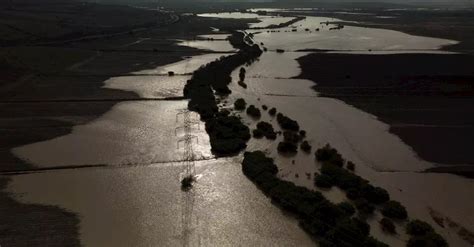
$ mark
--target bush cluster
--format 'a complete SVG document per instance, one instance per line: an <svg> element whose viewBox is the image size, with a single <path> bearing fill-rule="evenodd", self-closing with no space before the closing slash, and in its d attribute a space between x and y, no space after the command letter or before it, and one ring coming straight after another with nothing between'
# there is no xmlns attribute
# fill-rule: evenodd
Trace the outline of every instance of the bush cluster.
<svg viewBox="0 0 474 247"><path fill-rule="evenodd" d="M355 169L355 165L352 161L348 161L347 164L347 169L351 171L354 171Z"/></svg>
<svg viewBox="0 0 474 247"><path fill-rule="evenodd" d="M448 245L445 239L434 231L434 229L427 223L420 220L413 220L408 223L406 227L406 231L411 237L406 245L409 247L429 246L432 247L447 247Z"/></svg>
<svg viewBox="0 0 474 247"><path fill-rule="evenodd" d="M288 130L283 132L284 141L287 142L293 143L295 144L301 141L302 138L297 132L293 131L288 131Z"/></svg>
<svg viewBox="0 0 474 247"><path fill-rule="evenodd" d="M278 169L271 158L266 157L264 153L260 151L246 152L242 164L243 173L257 185L272 201L283 209L295 214L299 219L301 226L310 234L320 240L320 246L383 246L388 246L376 240L369 235L370 227L367 223L357 218L350 217L354 211L350 204L334 204L327 200L322 194L280 179L276 176Z"/></svg>
<svg viewBox="0 0 474 247"><path fill-rule="evenodd" d="M269 115L271 116L275 116L277 111L275 107L271 108L269 111Z"/></svg>
<svg viewBox="0 0 474 247"><path fill-rule="evenodd" d="M395 225L392 220L389 219L384 217L385 218L381 219L379 223L383 231L391 234L395 234L396 233L396 229Z"/></svg>
<svg viewBox="0 0 474 247"><path fill-rule="evenodd" d="M390 196L386 190L382 188L373 186L366 180L350 172L356 165L351 162L347 162L348 170L343 169L344 160L337 150L328 145L322 148L317 150L315 154L317 160L322 162L321 175L315 177L315 185L328 188L335 185L345 191L348 198L353 200L359 213L364 214L371 214L375 208L373 204L382 204L382 214L386 217L397 219L406 219L408 215L405 207L396 201L390 200ZM447 242L438 234L434 230L428 223L418 220L413 220L406 225L406 232L412 236L406 245L410 247L428 246L432 247L444 247L448 246ZM383 230L388 232L395 233L396 231L394 224L390 219L385 218L380 221Z"/></svg>
<svg viewBox="0 0 474 247"><path fill-rule="evenodd" d="M243 67L241 67L239 73L239 78L242 83L245 79L246 73L246 71L244 67Z"/></svg>
<svg viewBox="0 0 474 247"><path fill-rule="evenodd" d="M248 127L242 123L238 117L232 116L217 116L217 117L210 119L206 122L206 130L209 135L212 151L218 155L225 156L234 154L246 148L246 143L250 138L250 131Z"/></svg>
<svg viewBox="0 0 474 247"><path fill-rule="evenodd" d="M247 88L247 84L246 83L242 81L238 81L238 85L246 89Z"/></svg>
<svg viewBox="0 0 474 247"><path fill-rule="evenodd" d="M337 150L333 148L328 144L327 144L322 148L318 149L315 154L316 159L321 162L325 162L333 164L338 166L341 167L343 166L345 161L344 160Z"/></svg>
<svg viewBox="0 0 474 247"><path fill-rule="evenodd" d="M277 121L282 128L282 129L286 130L299 131L299 124L294 120L286 116L281 113L278 113L277 116Z"/></svg>
<svg viewBox="0 0 474 247"><path fill-rule="evenodd" d="M284 140L278 144L278 150L280 153L293 154L297 153L298 144L301 140L303 138L295 131L293 131L287 130L283 132Z"/></svg>
<svg viewBox="0 0 474 247"><path fill-rule="evenodd" d="M240 98L236 100L234 104L234 109L237 110L242 111L240 110L245 110L246 108L246 103L244 99L242 98Z"/></svg>
<svg viewBox="0 0 474 247"><path fill-rule="evenodd" d="M303 141L300 146L301 149L306 153L310 153L312 148L312 147L309 143L308 141Z"/></svg>
<svg viewBox="0 0 474 247"><path fill-rule="evenodd" d="M247 109L246 113L250 116L254 118L259 118L261 117L261 113L260 110L253 105L250 105Z"/></svg>
<svg viewBox="0 0 474 247"><path fill-rule="evenodd" d="M251 46L244 42L245 34L239 32L235 32L228 38L231 44L239 49L239 52L228 56L224 56L200 68L194 72L190 80L188 80L184 88L184 96L189 99L188 108L199 113L201 117L206 123L206 129L209 133L211 145L214 152L219 155L228 155L246 148L246 142L250 137L250 132L246 126L237 118L218 114L218 108L214 92L219 95L229 95L231 92L227 85L232 81L231 72L240 66L254 62L262 53L257 44Z"/></svg>
<svg viewBox="0 0 474 247"><path fill-rule="evenodd" d="M348 198L352 200L363 199L367 200L367 202L375 204L379 204L387 202L390 198L388 192L382 188L373 186L366 180L342 168L337 165L330 163L323 163L321 170L321 174L327 176L328 180L331 184L336 186L345 191Z"/></svg>
<svg viewBox="0 0 474 247"><path fill-rule="evenodd" d="M334 186L332 178L327 175L323 174L322 174L315 177L314 180L316 186L322 188L330 188Z"/></svg>
<svg viewBox="0 0 474 247"><path fill-rule="evenodd" d="M374 205L364 198L360 198L356 200L355 199L355 204L358 211L361 215L368 215L372 214L375 210L375 209Z"/></svg>
<svg viewBox="0 0 474 247"><path fill-rule="evenodd" d="M277 148L278 152L285 154L296 154L297 152L297 145L293 143L290 142L286 142L284 141L279 143Z"/></svg>
<svg viewBox="0 0 474 247"><path fill-rule="evenodd" d="M321 171L321 175L316 177L315 178L314 182L316 186L326 188L331 188L332 186L336 186L345 191L348 198L355 201L356 207L361 215L372 214L375 208L373 204L382 204L388 202L390 199L388 192L382 188L373 186L366 180L343 168L344 160L337 150L328 145L326 145L322 148L318 149L315 153L316 159L322 163ZM388 206L393 205L393 203L389 203ZM402 214L401 212L397 211L395 212ZM402 215L398 215L397 216L402 217Z"/></svg>
<svg viewBox="0 0 474 247"><path fill-rule="evenodd" d="M257 124L257 130L259 130L262 134L263 137L264 135L267 139L274 140L275 140L277 136L276 133L273 128L272 124L262 121Z"/></svg>
<svg viewBox="0 0 474 247"><path fill-rule="evenodd" d="M387 217L397 219L406 219L408 216L407 212L404 206L402 206L399 202L395 201L387 201L383 206L382 210L382 214Z"/></svg>

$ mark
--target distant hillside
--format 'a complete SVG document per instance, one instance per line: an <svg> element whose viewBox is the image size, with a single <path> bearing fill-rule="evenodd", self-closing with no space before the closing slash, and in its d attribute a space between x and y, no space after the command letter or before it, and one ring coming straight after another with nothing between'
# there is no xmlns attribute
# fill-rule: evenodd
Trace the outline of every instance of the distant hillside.
<svg viewBox="0 0 474 247"><path fill-rule="evenodd" d="M169 14L121 5L107 5L81 2L70 0L66 1L54 0L0 0L0 45L15 45L34 42L78 38L82 36L91 35L105 34L129 30L136 28L153 26L167 21L171 18Z"/></svg>

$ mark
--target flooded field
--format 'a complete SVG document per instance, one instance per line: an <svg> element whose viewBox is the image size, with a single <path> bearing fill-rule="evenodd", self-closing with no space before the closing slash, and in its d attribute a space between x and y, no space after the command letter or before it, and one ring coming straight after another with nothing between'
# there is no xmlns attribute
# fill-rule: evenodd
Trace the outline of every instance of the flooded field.
<svg viewBox="0 0 474 247"><path fill-rule="evenodd" d="M67 170L16 176L8 187L8 191L15 194L17 199L24 203L36 203L58 206L79 214L80 220L81 243L86 246L112 245L117 246L148 246L152 245L173 246L179 245L192 246L264 245L270 243L287 246L312 246L314 241L298 226L297 221L274 206L241 172L240 158L212 160L213 156L210 152L209 139L202 125L191 133L199 138L193 145L196 160L205 159L196 163L197 182L192 192L186 193L180 189L180 180L184 175L182 143L179 149L179 138L183 136L182 129L175 130L183 120L178 111L187 107L187 100L163 101L149 101L122 102L98 119L90 123L75 127L71 134L47 141L29 145L13 150L16 155L40 167L95 165L104 164L113 167L107 168ZM220 56L211 54L186 58L182 61L148 71L140 71L133 75L112 78L104 82L105 87L136 92L142 97L181 96L187 76L169 76L139 75L149 73L161 73L172 70L180 74L187 74Z"/></svg>
<svg viewBox="0 0 474 247"><path fill-rule="evenodd" d="M336 25L325 23L330 22L336 22L341 20L331 18L307 17L306 19L298 22L287 28L279 29L275 32L263 30L260 32L255 33L254 39L265 44L264 46L270 50L283 49L289 51L293 51L309 49L328 50L344 50L383 51L425 50L436 50L446 45L450 45L458 43L457 41L409 35L401 32L383 29L379 29L349 26L345 26L341 29L331 29L336 27Z"/></svg>
<svg viewBox="0 0 474 247"><path fill-rule="evenodd" d="M391 196L406 206L409 211L410 217L419 218L431 223L455 246L469 246L456 235L457 228L441 228L435 222L429 212L433 210L469 229L474 223L474 218L467 215L474 215L474 198L470 197L474 186L472 180L448 174L425 174L419 172L436 165L420 159L413 150L394 135L388 132L389 126L379 121L373 116L335 99L318 97L311 87L314 83L306 80L292 79L301 73L296 59L306 53L283 53L267 52L260 57L259 61L246 68L246 83L249 87L245 90L236 83L232 84L231 104L236 98L244 98L248 104L273 107L299 122L303 129L308 132L307 138L314 147L321 147L327 143L337 148L347 159L359 164L357 174L388 190ZM299 34L276 32L257 33L254 37L256 43L263 42L265 47L277 49L283 47L287 49L296 49L303 46L314 49L379 49L383 52L406 52L402 50L424 50L437 49L454 41L418 37L394 31L363 28L346 27L341 30L331 30L334 34L322 34L327 40L334 39L338 41L325 43L324 39L312 37L312 34L303 33ZM283 157L276 152L278 141L252 140L248 149L255 150L265 150L276 160L281 170L279 174L284 178L301 185L315 189L311 177L320 167L314 164L314 157L301 152L294 157ZM403 238L394 238L380 232L377 220L370 221L376 237L394 246L401 246ZM335 202L345 197L343 193L330 192L328 196ZM325 20L319 18L308 19L300 26L305 27ZM262 120L270 122L276 127L276 121L263 112ZM241 115L251 126L255 126L256 122L243 113ZM233 78L237 81L239 72L235 71ZM370 42L358 42L353 40L365 40ZM345 35L352 37L346 40Z"/></svg>
<svg viewBox="0 0 474 247"><path fill-rule="evenodd" d="M22 197L16 197L22 202L55 205L68 209L78 214L81 219L80 227L81 243L85 246L232 246L240 245L251 246L275 245L284 246L312 246L313 242L292 217L285 215L276 207L243 175L238 161L219 160L215 161L197 162L198 181L192 192L187 193L180 191L180 176L184 168L176 164L159 164L145 167L123 168L86 169L71 171L62 171L27 175L15 177L8 190Z"/></svg>
<svg viewBox="0 0 474 247"><path fill-rule="evenodd" d="M255 19L259 21L256 23L252 23L248 26L251 28L263 28L272 25L276 25L287 22L295 18L291 17L273 16L262 16L255 13L242 13L232 12L230 13L217 13L201 14L197 15L201 17L217 18L240 19Z"/></svg>
<svg viewBox="0 0 474 247"><path fill-rule="evenodd" d="M198 137L194 149L197 159L210 159L196 162L198 180L193 190L187 194L181 191L179 182L185 168L179 162L184 154L177 144L182 133L176 129L182 120L177 113L188 105L186 100L161 100L170 97L180 97L185 83L196 68L224 55L220 53L186 57L182 61L148 70L135 72L128 76L114 77L104 82L104 87L134 92L144 98L158 98L154 101L139 100L119 103L96 121L75 127L71 134L50 140L17 148L12 151L18 157L40 167L92 165L105 164L106 168L82 169L48 172L14 176L7 189L22 202L55 205L76 212L81 218L80 228L82 244L86 246L149 246L153 245L168 246L224 246L233 245L256 246L310 246L315 244L290 215L286 215L266 198L241 172L241 155L230 159L215 159L210 151L209 139L203 125L192 133ZM262 55L259 60L246 68L247 90L237 85L238 71L234 71L231 87L232 93L222 107L231 108L235 99L243 98L250 104L272 107L294 119L309 133L307 139L315 149L328 143L337 148L343 156L357 164L356 173L388 191L391 197L405 205L411 218L418 218L429 222L454 246L471 246L459 238L454 229L438 227L429 212L433 210L472 231L474 224L474 199L471 195L474 185L472 180L448 174L428 174L420 172L436 165L422 160L396 136L388 132L388 126L373 116L335 99L318 97L318 93L310 88L315 84L309 80L294 79L301 71L296 59L309 53L295 51L303 49L324 49L354 52L388 52L433 51L457 41L414 36L395 31L347 26L339 30L328 30L335 25L321 23L336 19L309 17L291 27L274 30L246 30L254 33L254 41L271 50ZM262 150L275 159L279 169L279 177L315 190L312 179L320 167L312 154L300 153L293 157L283 157L276 152L277 141L251 139L247 150ZM263 21L249 27L259 27L286 22L288 18L263 16L247 13L200 14L204 17L259 19ZM232 52L233 48L226 41L185 40L180 45L218 52ZM373 236L393 246L404 246L407 235L389 236L380 231L377 220L381 215L369 219ZM322 193L334 202L341 202L346 197L342 191L333 189ZM253 128L257 123L242 112L241 117ZM262 118L277 127L276 121L264 112ZM164 76L171 70L177 75L173 77ZM277 53L276 48L294 52ZM228 36L201 36L218 39Z"/></svg>
<svg viewBox="0 0 474 247"><path fill-rule="evenodd" d="M201 66L206 64L222 56L227 55L224 53L214 53L210 54L207 54L189 57L184 57L182 61L163 66L158 67L154 69L138 71L131 74L141 75L142 74L152 74L167 75L171 71L178 75L190 74L196 70ZM209 46L206 48L210 48L212 47L211 43L208 43Z"/></svg>
<svg viewBox="0 0 474 247"><path fill-rule="evenodd" d="M198 40L188 41L184 40L179 42L177 45L190 47L204 50L208 50L222 52L233 52L237 50L235 48L231 46L229 42L225 40Z"/></svg>

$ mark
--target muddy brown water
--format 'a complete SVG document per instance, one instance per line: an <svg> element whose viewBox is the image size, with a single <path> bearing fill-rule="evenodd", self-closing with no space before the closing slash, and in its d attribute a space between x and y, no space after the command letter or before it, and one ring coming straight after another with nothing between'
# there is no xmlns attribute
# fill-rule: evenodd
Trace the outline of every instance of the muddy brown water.
<svg viewBox="0 0 474 247"><path fill-rule="evenodd" d="M274 206L240 171L240 157L197 162L198 181L191 196L181 192L178 183L184 169L179 163L155 163L178 159L183 155L176 145L179 134L173 133L180 122L176 120L176 111L186 106L187 101L126 102L116 105L112 110L93 122L75 128L71 134L48 141L28 145L12 150L16 155L40 167L61 165L108 164L112 168L102 168L58 171L15 176L8 188L20 201L60 206L77 213L81 219L81 242L87 246L114 245L118 246L185 245L313 245L308 236L297 226L297 222ZM410 217L428 221L454 246L470 246L459 239L453 229L437 227L428 212L428 206L469 229L474 223L473 181L449 174L427 174L418 172L434 165L419 159L413 151L388 131L388 127L373 116L334 99L321 98L311 89L312 81L291 79L300 73L296 59L306 53L289 52L282 54L268 52L247 69L246 91L232 82L233 91L226 108L239 96L258 106L265 105L273 107L298 121L308 133L308 139L315 148L331 142L345 157L357 163L356 173L388 190L393 198L402 202L408 209ZM152 77L142 78L137 74L150 73L165 73L170 70L185 74L216 58L215 54L189 59L153 70L136 72L136 77L112 78L105 83L106 87L134 91L143 96L152 96L157 92L178 93L184 84L175 78ZM277 142L251 140L249 150L263 149L275 158L280 169L280 177L314 189L311 176L319 167L311 155L299 154L295 157L283 158L275 152ZM301 42L310 41L312 49L319 40L315 35L294 39L287 35L255 34L255 40L269 47L277 47L285 43L288 50L300 47ZM453 41L427 40L427 46L422 46L424 39L403 34L411 41L403 44L404 49L436 49ZM408 236L387 236L380 231L376 222L380 215L369 218L374 236L394 246L401 246ZM195 152L212 159L207 136L202 127L193 133L199 136ZM390 37L379 34L379 30L364 30L362 37L371 38L373 44L385 44ZM338 202L344 200L344 194L337 190L323 192L331 201ZM345 47L344 34L330 38L340 47ZM243 115L244 121L253 126L257 123ZM399 44L405 38L397 38L392 44ZM267 114L262 118L276 124ZM310 22L318 25L319 18Z"/></svg>

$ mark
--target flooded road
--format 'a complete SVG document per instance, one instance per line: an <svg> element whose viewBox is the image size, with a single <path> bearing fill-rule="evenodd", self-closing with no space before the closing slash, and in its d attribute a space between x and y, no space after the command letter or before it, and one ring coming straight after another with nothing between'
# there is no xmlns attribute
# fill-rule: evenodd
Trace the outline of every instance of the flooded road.
<svg viewBox="0 0 474 247"><path fill-rule="evenodd" d="M16 155L40 167L106 164L112 167L48 172L15 176L7 189L23 202L57 205L77 213L81 219L81 240L84 246L117 246L236 245L309 246L314 244L291 216L287 216L270 202L241 172L240 158L196 161L198 180L191 194L181 193L179 181L185 168L175 161L182 159L182 152L176 145L181 134L174 131L180 123L176 116L178 110L186 107L187 101L157 101L121 102L100 118L88 124L75 127L71 134L51 140L20 147L13 150ZM430 223L454 246L467 246L452 229L439 227L430 216L428 208L433 209L470 230L474 224L474 199L470 194L474 188L472 180L448 174L426 174L419 172L434 165L418 158L415 153L396 136L388 133L388 126L373 116L335 99L317 97L318 93L310 88L315 84L309 80L291 79L301 72L295 59L308 53L302 52L267 52L260 57L259 61L247 67L246 90L232 82L229 104L223 106L230 108L235 99L242 97L251 104L273 107L297 121L308 134L308 138L314 149L328 143L337 148L344 157L355 162L357 174L388 190L391 196L406 206L411 218L419 218ZM454 41L418 37L388 30L370 29L358 30L348 26L341 30L325 30L315 34L303 29L321 25L322 18L310 18L299 24L296 37L284 32L274 33L262 32L254 35L255 41L271 49L297 50L303 47L310 49L362 50L379 49L393 52L400 49L437 49ZM180 62L145 71L138 71L130 76L112 78L104 82L105 87L132 91L145 98L164 98L182 95L182 88L189 73L224 54L209 54L187 58ZM320 166L314 162L314 156L300 153L294 157L282 157L276 153L277 142L251 139L248 150L264 150L276 160L282 178L313 189L313 175ZM392 246L402 246L407 237L403 235L394 237L380 233L377 221L379 214L370 219L373 235ZM204 158L212 158L208 137L202 128L194 131L200 141L195 144L196 156ZM333 202L343 201L345 196L340 190L334 189L322 192ZM242 114L245 122L254 127L257 122ZM273 123L277 127L276 121L264 113L262 119ZM168 71L174 71L178 76L166 78ZM206 45L211 50L213 44L210 40ZM236 70L233 79L238 78Z"/></svg>

